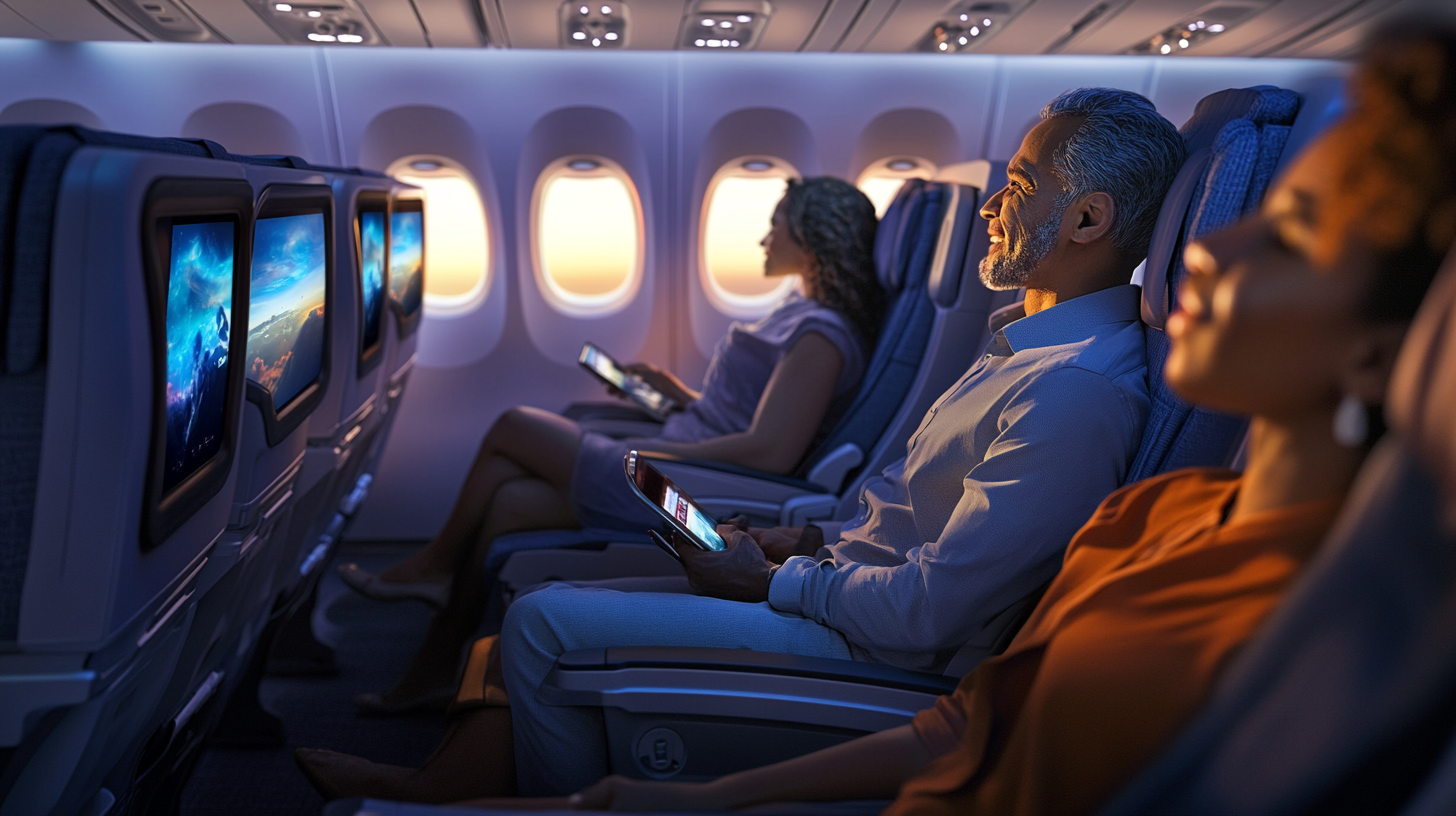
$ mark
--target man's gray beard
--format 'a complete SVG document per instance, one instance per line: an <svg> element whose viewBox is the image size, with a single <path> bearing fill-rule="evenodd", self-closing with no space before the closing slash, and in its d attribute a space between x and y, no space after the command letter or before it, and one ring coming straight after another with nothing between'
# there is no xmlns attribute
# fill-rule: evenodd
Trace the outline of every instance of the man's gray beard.
<svg viewBox="0 0 1456 816"><path fill-rule="evenodd" d="M979 262L979 277L984 286L994 291L1014 290L1024 286L1041 262L1055 246L1065 205L1058 201L1053 207L1053 214L1035 227L1029 235L1012 249L1003 240L1003 250L996 254L989 254Z"/></svg>

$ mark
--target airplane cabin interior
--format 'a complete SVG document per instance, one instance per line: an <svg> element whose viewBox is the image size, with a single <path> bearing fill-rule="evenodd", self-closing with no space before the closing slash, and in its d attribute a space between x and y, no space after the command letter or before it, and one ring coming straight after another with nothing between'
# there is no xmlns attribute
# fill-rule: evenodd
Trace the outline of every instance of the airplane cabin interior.
<svg viewBox="0 0 1456 816"><path fill-rule="evenodd" d="M513 628L557 582L695 582L695 563L770 529L814 530L826 547L866 526L886 483L916 491L918 458L979 376L1070 328L1016 334L1016 323L1072 311L986 277L1018 238L1008 196L1026 194L1029 157L1074 89L1112 89L1151 103L1181 146L1137 209L1147 227L1117 285L1136 335L1136 428L1088 510L1116 489L1196 468L1243 469L1258 457L1260 419L1195 400L1172 384L1200 252L1268 208L1283 179L1320 176L1299 162L1350 117L1367 41L1394 23L1451 25L1440 5L1405 0L0 0L0 815L443 814L455 798L410 800L320 781L293 749L330 748L403 769L435 761L480 710L512 713L518 794L566 796L524 744L528 705L589 716L596 777L704 783L923 723L981 665L1012 653L1052 614L1070 527L1049 551L975 566L993 572L1022 557L1035 580L998 588L974 623L940 620L923 604L896 624L904 662L859 645L859 619L835 618L836 592L894 595L894 586L831 589L811 600L831 612L785 612L774 585L798 559L825 576L845 563L815 546L770 567L760 606L832 633L838 653L738 642L649 635L565 650L524 695L512 669ZM1453 609L1451 391L1449 262L1401 346L1384 418L1340 404L1334 434L1378 438L1323 549L1173 732L1091 803L1063 810L1029 793L1016 813L1456 813ZM809 233L821 188L851 199L861 291L874 291L871 323L833 281ZM977 511L966 469L944 474L951 503L912 521L921 536L876 569L949 560L940 530ZM441 637L451 687L398 703L383 691ZM459 573L439 584L391 581L472 517ZM723 437L802 427L787 448L677 448L688 417ZM771 813L917 813L892 792ZM1363 800L1351 787L1371 753L1405 769L1403 786ZM556 449L559 427L573 433L566 480L515 462ZM1037 440L982 441L979 424L944 438L990 459ZM927 597L980 591L920 568ZM639 516L577 498L609 485ZM554 516L508 485L549 483ZM833 368L794 354L806 336L832 351ZM1230 747L1257 744L1290 760L1263 765ZM783 402L812 421L770 423L771 414ZM490 697L503 659L510 706ZM1055 529L1035 511L1020 511L1020 527ZM703 405L730 396L747 402L713 415ZM1210 314L1243 306L1208 294ZM1313 678L1359 676L1326 689ZM1059 175L1070 160L1045 148ZM474 812L512 812L504 799Z"/></svg>

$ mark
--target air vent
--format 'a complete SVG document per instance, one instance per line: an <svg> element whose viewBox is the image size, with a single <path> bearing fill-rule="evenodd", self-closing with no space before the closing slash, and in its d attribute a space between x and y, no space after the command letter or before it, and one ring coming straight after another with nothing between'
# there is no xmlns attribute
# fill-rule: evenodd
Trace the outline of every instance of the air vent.
<svg viewBox="0 0 1456 816"><path fill-rule="evenodd" d="M1257 9L1248 6L1220 5L1206 9L1189 22L1170 27L1127 49L1124 53L1136 55L1171 56L1187 52L1199 43L1219 35L1251 16Z"/></svg>
<svg viewBox="0 0 1456 816"><path fill-rule="evenodd" d="M692 50L743 50L755 47L772 14L770 3L747 0L699 0L683 21L680 47Z"/></svg>
<svg viewBox="0 0 1456 816"><path fill-rule="evenodd" d="M158 40L173 42L201 42L224 41L214 32L180 0L92 0L106 11L136 24L148 35Z"/></svg>
<svg viewBox="0 0 1456 816"><path fill-rule="evenodd" d="M355 0L331 0L327 2L288 2L281 0L249 0L255 11L288 43L310 45L330 44L339 45L388 45L376 31L367 15Z"/></svg>
<svg viewBox="0 0 1456 816"><path fill-rule="evenodd" d="M567 0L559 9L560 33L560 43L563 48L598 49L620 49L627 47L629 30L630 12L625 3L611 0L588 2L581 0Z"/></svg>
<svg viewBox="0 0 1456 816"><path fill-rule="evenodd" d="M1011 7L1004 3L974 3L956 8L944 19L936 23L917 45L916 50L932 53L959 53L976 49L1002 27L1011 18Z"/></svg>

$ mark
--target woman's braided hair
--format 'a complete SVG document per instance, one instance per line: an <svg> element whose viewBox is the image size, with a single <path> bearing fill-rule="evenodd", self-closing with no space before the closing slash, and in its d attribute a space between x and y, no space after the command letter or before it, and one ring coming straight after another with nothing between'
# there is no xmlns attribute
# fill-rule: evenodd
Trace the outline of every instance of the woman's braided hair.
<svg viewBox="0 0 1456 816"><path fill-rule="evenodd" d="M841 314L855 330L865 347L872 348L878 337L886 308L886 295L878 279L873 255L877 224L874 206L860 190L838 178L819 176L789 182L782 204L791 236L815 261L814 282L819 302Z"/></svg>

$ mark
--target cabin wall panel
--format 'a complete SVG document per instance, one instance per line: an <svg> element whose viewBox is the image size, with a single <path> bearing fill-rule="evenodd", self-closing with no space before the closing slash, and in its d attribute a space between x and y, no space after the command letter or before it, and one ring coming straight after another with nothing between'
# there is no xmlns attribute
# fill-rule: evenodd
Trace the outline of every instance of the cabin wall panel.
<svg viewBox="0 0 1456 816"><path fill-rule="evenodd" d="M882 150L914 153L925 134L908 135L902 148L871 125L888 112L914 108L945 121L934 138L938 162L1010 157L1046 102L1065 89L1099 83L1148 93L1176 124L1187 118L1198 98L1219 88L1268 83L1327 91L1346 69L1329 62L1121 58L810 54L596 53L515 50L319 49L293 47L0 41L0 106L45 99L79 105L115 131L177 136L200 110L221 103L261 106L293 126L305 159L382 169L406 155L443 155L467 169L479 187L490 228L491 280L480 309L462 314L431 313L422 324L418 364L371 497L351 535L357 538L422 539L439 529L484 432L504 409L519 403L557 410L573 400L602 398L602 389L563 357L542 352L527 330L526 299L540 297L530 274L529 196L538 168L524 166L533 128L563 108L597 108L621 119L640 153L636 163L619 161L632 174L643 204L647 245L638 308L647 325L625 328L562 317L559 330L572 338L589 337L624 359L645 359L671 368L690 382L702 378L712 343L730 321L709 306L699 284L697 233L707 181L730 152L764 142L761 134L735 131L738 111L775 109L803 126L791 159L801 172L850 176ZM589 145L590 133L571 136Z"/></svg>

